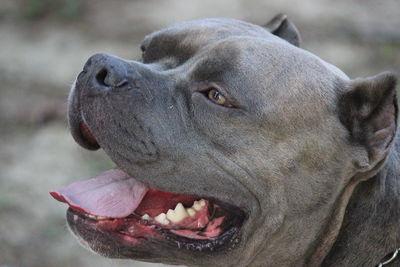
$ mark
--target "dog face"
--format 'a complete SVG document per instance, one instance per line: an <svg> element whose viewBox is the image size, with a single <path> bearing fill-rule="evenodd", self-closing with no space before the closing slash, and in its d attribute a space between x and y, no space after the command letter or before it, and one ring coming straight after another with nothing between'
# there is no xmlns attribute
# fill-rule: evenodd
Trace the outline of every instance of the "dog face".
<svg viewBox="0 0 400 267"><path fill-rule="evenodd" d="M80 192L70 187L55 193L55 197L70 204L67 217L70 228L86 247L108 257L129 258L146 261L199 266L227 266L231 263L236 266L260 262L267 264L291 262L303 256L325 228L334 207L350 180L359 169L354 166L354 159L362 159L362 151L348 144L349 132L340 116L338 103L350 82L344 73L313 55L295 46L300 40L294 27L282 16L274 19L266 28L239 21L226 19L209 19L179 24L147 36L141 46L144 55L140 61L131 61L103 54L96 54L90 58L77 78L70 95L69 120L72 134L79 144L89 149L102 148L119 167L87 182L75 185L88 190ZM78 193L91 198L89 207ZM96 201L102 205L102 209L93 206Z"/></svg>

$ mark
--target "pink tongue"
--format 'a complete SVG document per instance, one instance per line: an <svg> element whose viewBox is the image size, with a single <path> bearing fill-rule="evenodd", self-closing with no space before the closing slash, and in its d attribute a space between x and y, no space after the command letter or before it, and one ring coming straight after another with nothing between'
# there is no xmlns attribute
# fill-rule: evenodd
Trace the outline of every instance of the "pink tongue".
<svg viewBox="0 0 400 267"><path fill-rule="evenodd" d="M96 177L86 180L73 183L56 191L50 193L56 200L67 203L70 207L92 215L116 218L120 218L125 217L134 212L141 202L148 189L146 185L130 177L124 171L117 169L113 169L104 172Z"/></svg>

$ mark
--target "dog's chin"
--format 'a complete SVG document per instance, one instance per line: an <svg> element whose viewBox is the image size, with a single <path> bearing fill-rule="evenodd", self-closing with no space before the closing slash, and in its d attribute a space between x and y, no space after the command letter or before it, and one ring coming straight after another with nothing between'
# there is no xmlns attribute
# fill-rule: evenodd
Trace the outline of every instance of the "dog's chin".
<svg viewBox="0 0 400 267"><path fill-rule="evenodd" d="M170 255L176 255L178 250L189 255L196 253L213 253L234 248L239 243L243 224L246 219L246 213L237 206L219 200L200 196L166 192L157 189L157 185L146 185L118 169L113 169L89 180L73 184L63 190L52 192L52 196L58 200L67 203L70 207L67 212L67 220L70 228L81 243L102 255L114 258L128 258L151 261L158 259L165 263L176 263ZM113 187L113 194L120 195L127 188L123 183L136 183L140 185L138 189L131 186L132 192L140 192L144 195L134 200L136 206L127 212L115 215L110 211L105 213L97 212L101 208L93 207L94 199L88 201L91 203L84 203L85 199L81 197L82 193L98 197L98 188L92 185L88 186L87 183L105 185L101 180L112 181L108 183L120 183L121 192ZM83 147L89 149L101 148L82 116L76 99L73 95L69 115L71 131L75 139ZM106 196L99 196L100 204ZM117 178L122 173L125 177ZM106 187L112 187L107 183ZM91 188L86 190L86 186Z"/></svg>

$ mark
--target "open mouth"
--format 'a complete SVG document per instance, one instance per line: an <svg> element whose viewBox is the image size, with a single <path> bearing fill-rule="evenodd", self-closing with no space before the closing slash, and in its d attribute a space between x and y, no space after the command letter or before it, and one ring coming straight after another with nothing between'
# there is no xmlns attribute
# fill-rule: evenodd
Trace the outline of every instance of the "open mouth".
<svg viewBox="0 0 400 267"><path fill-rule="evenodd" d="M90 229L111 235L131 245L135 245L149 240L160 239L177 247L195 251L214 251L227 248L233 248L239 241L239 233L245 218L245 213L238 207L218 200L191 195L171 193L152 188L135 179L119 169L112 169L90 179L76 182L58 190L50 193L56 200L67 203L70 208L68 212L70 216L75 216ZM92 146L98 146L97 141L85 123L81 122L78 127L81 137Z"/></svg>

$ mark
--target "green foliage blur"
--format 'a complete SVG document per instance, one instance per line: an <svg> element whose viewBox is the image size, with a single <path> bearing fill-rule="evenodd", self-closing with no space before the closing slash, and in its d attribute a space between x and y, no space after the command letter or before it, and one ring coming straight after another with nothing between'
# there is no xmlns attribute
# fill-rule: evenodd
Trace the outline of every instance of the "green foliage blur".
<svg viewBox="0 0 400 267"><path fill-rule="evenodd" d="M26 20L30 20L52 19L65 21L77 19L82 14L83 10L83 5L81 0L24 0L21 4L21 17Z"/></svg>

